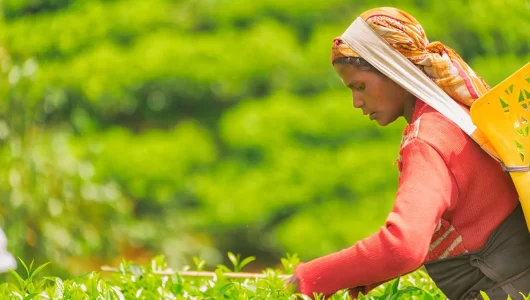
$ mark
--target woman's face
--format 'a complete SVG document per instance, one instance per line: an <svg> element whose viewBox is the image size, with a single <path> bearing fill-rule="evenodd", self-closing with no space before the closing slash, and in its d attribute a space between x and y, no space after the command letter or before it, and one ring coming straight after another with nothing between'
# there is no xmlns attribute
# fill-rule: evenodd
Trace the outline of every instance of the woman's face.
<svg viewBox="0 0 530 300"><path fill-rule="evenodd" d="M393 122L401 116L405 117L410 124L412 118L412 114L415 101L415 97L400 86L382 74L375 72L362 70L351 64L345 63L339 63L334 65L336 71L343 81L346 86L352 90L353 107L361 109L364 115L368 115L371 120L376 120L380 126L385 126Z"/></svg>

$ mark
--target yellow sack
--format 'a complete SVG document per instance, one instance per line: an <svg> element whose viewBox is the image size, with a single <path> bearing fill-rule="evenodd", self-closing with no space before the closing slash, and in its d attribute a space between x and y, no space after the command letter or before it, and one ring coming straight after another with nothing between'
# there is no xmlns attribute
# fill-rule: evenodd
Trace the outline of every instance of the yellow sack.
<svg viewBox="0 0 530 300"><path fill-rule="evenodd" d="M530 62L474 102L471 108L471 118L473 122L488 140L489 144L497 153L505 168L509 172L517 190L528 228L530 233L530 114Z"/></svg>

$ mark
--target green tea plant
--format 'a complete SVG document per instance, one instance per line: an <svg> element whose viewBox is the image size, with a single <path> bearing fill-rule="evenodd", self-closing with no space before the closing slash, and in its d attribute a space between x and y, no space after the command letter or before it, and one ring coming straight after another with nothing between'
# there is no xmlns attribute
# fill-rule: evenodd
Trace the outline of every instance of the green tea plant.
<svg viewBox="0 0 530 300"><path fill-rule="evenodd" d="M229 260L233 263L233 269L219 264L211 277L194 277L182 276L183 272L174 272L169 269L165 258L161 256L153 258L150 265L140 266L131 262L123 261L113 273L92 272L73 279L64 280L58 277L46 277L38 279L36 275L49 264L47 263L35 268L33 262L28 266L21 260L25 275L11 270L10 274L14 280L0 285L0 295L12 299L161 299L305 299L311 299L299 293L292 292L292 287L286 287L283 279L280 275L292 272L299 260L298 255L289 255L281 259L284 270L268 268L255 278L235 279L229 277L227 272L237 272L256 258L249 257L242 259L240 255L228 253ZM402 299L441 300L446 298L423 270L418 271L396 279L378 287L366 295L359 295L359 300L391 300ZM337 300L349 299L348 290L343 290L325 299ZM195 271L202 271L206 265L206 261L194 257ZM315 300L324 299L323 295L313 295ZM192 267L186 266L183 270L190 270ZM490 299L483 292L484 299ZM530 299L530 294L525 298Z"/></svg>

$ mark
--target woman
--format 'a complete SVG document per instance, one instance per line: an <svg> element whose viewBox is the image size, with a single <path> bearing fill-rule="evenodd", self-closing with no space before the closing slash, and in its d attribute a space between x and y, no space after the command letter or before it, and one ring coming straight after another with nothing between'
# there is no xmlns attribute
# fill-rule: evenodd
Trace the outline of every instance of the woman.
<svg viewBox="0 0 530 300"><path fill-rule="evenodd" d="M498 162L485 152L472 138L445 116L408 91L416 90L408 82L410 76L394 76L394 82L379 71L391 67L384 74L393 74L397 67L382 63L382 49L368 47L363 59L346 44L343 36L334 41L332 52L332 64L344 83L352 91L353 106L383 127L402 116L409 122L404 131L398 163L400 174L398 191L393 209L380 231L347 249L298 265L290 282L295 283L300 291L311 297L313 293L329 295L348 287L353 298L360 292L366 293L379 284L415 270L423 265L441 290L452 300L480 298L479 291L486 291L492 299L506 299L508 294L514 299L523 299L519 293L530 294L530 239L514 186ZM388 48L410 62L425 75L429 84L433 82L466 112L473 101L490 89L453 50L438 42L429 43L420 24L411 16L395 8L378 8L367 11L360 16L361 21L393 48ZM349 27L351 44L363 39L356 37L356 28Z"/></svg>

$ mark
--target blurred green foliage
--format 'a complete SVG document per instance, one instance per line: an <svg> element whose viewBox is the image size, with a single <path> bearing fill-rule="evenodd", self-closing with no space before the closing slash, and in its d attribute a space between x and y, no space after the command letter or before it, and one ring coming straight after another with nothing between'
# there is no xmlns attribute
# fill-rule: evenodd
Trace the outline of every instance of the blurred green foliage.
<svg viewBox="0 0 530 300"><path fill-rule="evenodd" d="M393 164L397 156L404 121L380 129L351 108L350 95L334 73L328 58L333 38L341 34L360 12L376 6L396 6L414 15L424 27L431 41L441 40L457 51L493 86L530 60L529 1L437 1L255 0L149 0L77 1L3 0L0 23L0 225L7 233L10 251L26 260L51 261L55 275L70 273L76 275L122 257L144 261L154 253L165 253L171 265L182 265L194 254L214 263L222 262L222 253L230 251L257 256L263 266L279 259L285 252L298 253L303 260L336 251L378 230L391 208L397 185L397 169Z"/></svg>

